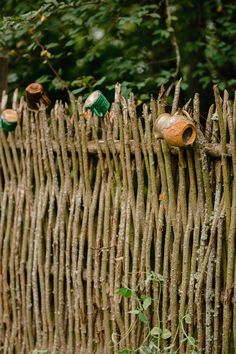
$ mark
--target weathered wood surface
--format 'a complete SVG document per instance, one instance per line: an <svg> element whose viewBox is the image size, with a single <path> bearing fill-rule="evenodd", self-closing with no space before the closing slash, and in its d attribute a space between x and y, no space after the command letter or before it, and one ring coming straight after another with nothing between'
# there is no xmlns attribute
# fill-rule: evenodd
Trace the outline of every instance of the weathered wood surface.
<svg viewBox="0 0 236 354"><path fill-rule="evenodd" d="M143 107L143 116L138 118L133 97L127 101L120 97L117 85L116 100L104 121L93 116L84 122L81 102L71 101L73 114L69 116L67 109L57 102L49 117L42 108L38 114L30 113L22 99L19 103L15 94L12 107L19 112L19 124L15 132L7 135L0 130L0 345L3 353L29 353L34 349L47 349L51 352L68 353L118 353L120 349L141 347L146 354L151 337L144 341L152 327L171 331L171 337L165 340L152 339L162 352L170 352L169 346L182 354L195 349L197 353L234 353L236 346L236 300L235 243L236 213L236 147L235 143L236 101L231 102L226 91L221 101L217 87L214 88L216 105L210 107L205 128L200 128L200 104L198 94L194 96L192 117L198 130L198 140L193 148L171 151L164 141L155 141L152 135L153 124L158 114L166 111L165 98L150 101L150 109ZM132 313L138 306L136 297L122 298L116 293L120 287L128 287L139 297L145 295L153 300L145 312L150 328ZM177 110L179 90L177 85L172 113ZM3 96L2 110L7 101Z"/></svg>

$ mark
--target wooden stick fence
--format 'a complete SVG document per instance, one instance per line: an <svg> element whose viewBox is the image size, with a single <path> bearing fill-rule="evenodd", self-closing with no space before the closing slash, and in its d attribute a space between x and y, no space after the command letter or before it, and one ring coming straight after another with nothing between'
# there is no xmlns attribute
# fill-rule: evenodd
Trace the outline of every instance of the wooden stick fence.
<svg viewBox="0 0 236 354"><path fill-rule="evenodd" d="M221 99L217 86L214 87L215 104L210 106L205 127L201 127L199 94L194 95L192 116L199 138L192 148L171 149L163 140L153 138L153 125L158 115L166 110L166 96L161 91L157 100L151 98L150 107L144 105L142 117L138 117L133 95L126 101L120 94L120 88L117 84L115 99L110 112L103 120L91 116L84 121L82 101L71 98L71 115L68 108L57 101L49 117L42 106L38 113L29 112L23 99L18 100L16 91L13 98L13 109L17 110L19 117L18 125L14 133L0 133L0 350L4 353L46 353L96 353L128 353L139 348L140 353L232 353L236 352L236 288L235 243L236 221L236 98L232 104L227 91ZM176 87L171 113L175 113L179 106L180 82ZM3 94L1 105L2 110L6 107L7 99ZM188 110L189 102L183 109Z"/></svg>

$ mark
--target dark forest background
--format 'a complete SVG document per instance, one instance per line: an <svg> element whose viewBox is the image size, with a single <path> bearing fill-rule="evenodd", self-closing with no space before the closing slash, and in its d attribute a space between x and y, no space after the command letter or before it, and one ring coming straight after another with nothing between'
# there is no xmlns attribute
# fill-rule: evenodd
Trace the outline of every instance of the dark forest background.
<svg viewBox="0 0 236 354"><path fill-rule="evenodd" d="M68 88L76 95L86 95L95 89L100 89L111 99L115 82L122 82L122 92L125 97L130 91L134 92L138 104L145 102L150 94L156 95L160 86L163 85L167 88L182 76L183 100L188 100L196 91L202 95L202 105L208 105L212 98L212 83L218 83L220 89L227 89L231 95L236 88L236 22L236 2L215 0L180 0L176 1L166 0L162 1L152 0L127 1L123 0L92 1L20 0L1 0L0 41L0 53L9 55L9 76L8 85L10 94L17 86L21 91L31 82L37 81L42 83L53 99L59 98L66 100Z"/></svg>

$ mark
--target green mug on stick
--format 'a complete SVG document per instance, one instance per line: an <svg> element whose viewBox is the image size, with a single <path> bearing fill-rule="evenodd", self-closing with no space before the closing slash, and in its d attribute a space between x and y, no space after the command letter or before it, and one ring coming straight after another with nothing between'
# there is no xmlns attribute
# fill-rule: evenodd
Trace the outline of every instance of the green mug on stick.
<svg viewBox="0 0 236 354"><path fill-rule="evenodd" d="M1 113L0 120L0 128L4 130L5 132L9 132L14 131L17 125L17 113L15 110L11 109L6 109Z"/></svg>
<svg viewBox="0 0 236 354"><path fill-rule="evenodd" d="M88 97L85 102L85 108L87 108L89 109L95 114L99 117L101 117L105 115L105 114L108 110L110 106L110 103L102 93L102 92L98 90L96 91L95 91L91 94Z"/></svg>

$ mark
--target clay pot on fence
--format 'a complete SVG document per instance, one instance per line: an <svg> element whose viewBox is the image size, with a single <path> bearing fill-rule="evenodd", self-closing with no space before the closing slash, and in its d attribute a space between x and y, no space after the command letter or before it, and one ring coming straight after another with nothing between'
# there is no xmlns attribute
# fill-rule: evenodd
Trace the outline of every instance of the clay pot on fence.
<svg viewBox="0 0 236 354"><path fill-rule="evenodd" d="M85 108L90 110L99 117L103 117L109 109L110 105L109 101L106 98L102 93L102 92L98 90L96 91L95 91L91 94L88 97L85 102Z"/></svg>
<svg viewBox="0 0 236 354"><path fill-rule="evenodd" d="M26 99L28 108L33 111L38 111L38 107L42 102L47 108L51 103L51 102L49 98L45 95L44 90L42 85L38 83L30 83L26 88Z"/></svg>
<svg viewBox="0 0 236 354"><path fill-rule="evenodd" d="M154 134L155 138L159 139L163 139L170 145L178 147L185 147L193 144L196 139L197 135L196 129L192 122L184 115L177 112L171 116L170 114L166 113L161 114L157 119L154 125Z"/></svg>

